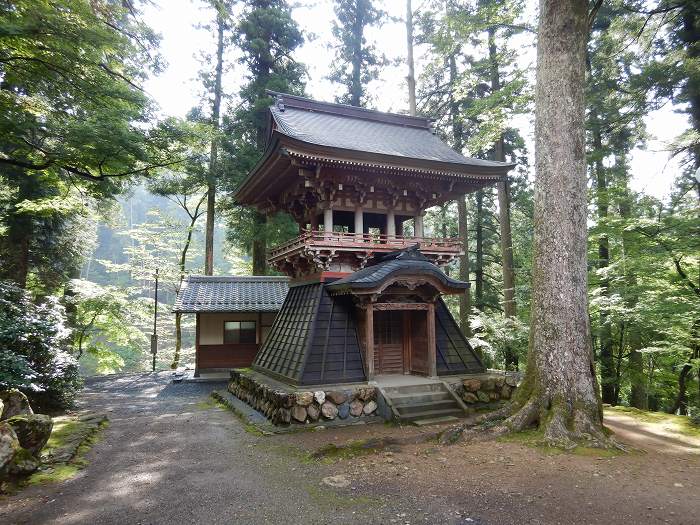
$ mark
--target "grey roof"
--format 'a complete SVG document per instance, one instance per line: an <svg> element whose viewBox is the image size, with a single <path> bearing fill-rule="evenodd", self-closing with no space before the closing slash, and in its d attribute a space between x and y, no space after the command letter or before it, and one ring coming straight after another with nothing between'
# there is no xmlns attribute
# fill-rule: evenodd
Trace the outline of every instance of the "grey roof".
<svg viewBox="0 0 700 525"><path fill-rule="evenodd" d="M276 312L281 308L288 291L288 278L271 276L230 277L210 276L187 276L184 281L173 308L173 312L186 313L213 312Z"/></svg>
<svg viewBox="0 0 700 525"><path fill-rule="evenodd" d="M455 151L437 137L432 131L429 119L381 112L339 104L332 104L280 93L269 92L278 98L278 102L269 108L277 127L277 131L289 137L311 144L322 146L369 153L490 168L508 168L511 164L466 157Z"/></svg>
<svg viewBox="0 0 700 525"><path fill-rule="evenodd" d="M360 289L374 288L382 284L386 280L399 275L408 275L412 276L421 275L431 276L438 279L447 287L459 289L465 289L469 288L469 283L453 279L448 276L438 267L427 259L415 246L410 248L394 252L380 256L373 264L331 283L327 287L332 293L345 292Z"/></svg>

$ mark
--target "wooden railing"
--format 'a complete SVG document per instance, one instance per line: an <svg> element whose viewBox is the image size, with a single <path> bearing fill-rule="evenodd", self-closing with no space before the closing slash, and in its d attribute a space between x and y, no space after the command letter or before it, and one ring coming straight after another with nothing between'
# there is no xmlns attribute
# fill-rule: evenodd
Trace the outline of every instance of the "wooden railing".
<svg viewBox="0 0 700 525"><path fill-rule="evenodd" d="M461 240L452 238L444 239L434 238L364 233L360 234L344 232L306 231L299 236L270 250L268 257L272 258L295 251L305 246L326 247L340 249L346 248L353 251L361 250L382 251L390 251L402 249L418 244L421 251L428 252L445 252L449 253L460 252L462 247Z"/></svg>

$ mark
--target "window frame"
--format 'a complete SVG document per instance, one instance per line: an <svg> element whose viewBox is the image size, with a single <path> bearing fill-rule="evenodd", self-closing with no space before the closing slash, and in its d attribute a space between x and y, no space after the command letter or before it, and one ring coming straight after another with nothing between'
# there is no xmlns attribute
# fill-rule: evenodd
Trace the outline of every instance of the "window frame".
<svg viewBox="0 0 700 525"><path fill-rule="evenodd" d="M230 320L224 320L222 328L223 336L223 344L258 344L258 331L257 320L238 320L232 319ZM241 341L241 334L245 332L252 332L252 341ZM235 341L227 341L227 333L231 333L231 332L238 335ZM227 330L227 323L238 323L238 329ZM243 323L248 323L252 324L252 328L243 328Z"/></svg>

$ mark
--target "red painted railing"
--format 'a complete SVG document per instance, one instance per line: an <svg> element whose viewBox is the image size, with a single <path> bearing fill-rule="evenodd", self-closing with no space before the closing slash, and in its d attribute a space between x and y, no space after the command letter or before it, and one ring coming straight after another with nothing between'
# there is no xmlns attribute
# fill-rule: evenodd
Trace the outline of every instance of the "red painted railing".
<svg viewBox="0 0 700 525"><path fill-rule="evenodd" d="M269 257L273 259L281 255L293 252L306 246L323 247L338 249L347 249L353 251L370 250L374 252L379 251L390 251L402 249L418 244L421 251L426 252L432 252L457 253L461 252L462 244L460 240L452 238L444 239L420 237L363 233L359 234L343 232L306 231L299 236L270 250Z"/></svg>

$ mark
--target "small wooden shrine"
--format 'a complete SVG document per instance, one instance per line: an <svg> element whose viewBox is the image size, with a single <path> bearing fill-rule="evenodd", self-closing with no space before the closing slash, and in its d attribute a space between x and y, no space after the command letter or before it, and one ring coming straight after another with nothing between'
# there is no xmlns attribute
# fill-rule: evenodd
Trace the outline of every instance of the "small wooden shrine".
<svg viewBox="0 0 700 525"><path fill-rule="evenodd" d="M290 384L307 385L368 381L381 374L419 374L428 376L483 372L484 368L440 296L465 292L469 284L449 278L440 268L463 254L460 240L426 237L422 218L426 209L503 180L513 165L464 157L447 146L435 134L428 119L315 101L292 95L269 92L276 99L270 110L266 153L233 195L238 204L251 206L265 214L288 212L299 225L300 236L269 251L269 264L291 277L289 293L254 361L253 369Z"/></svg>

